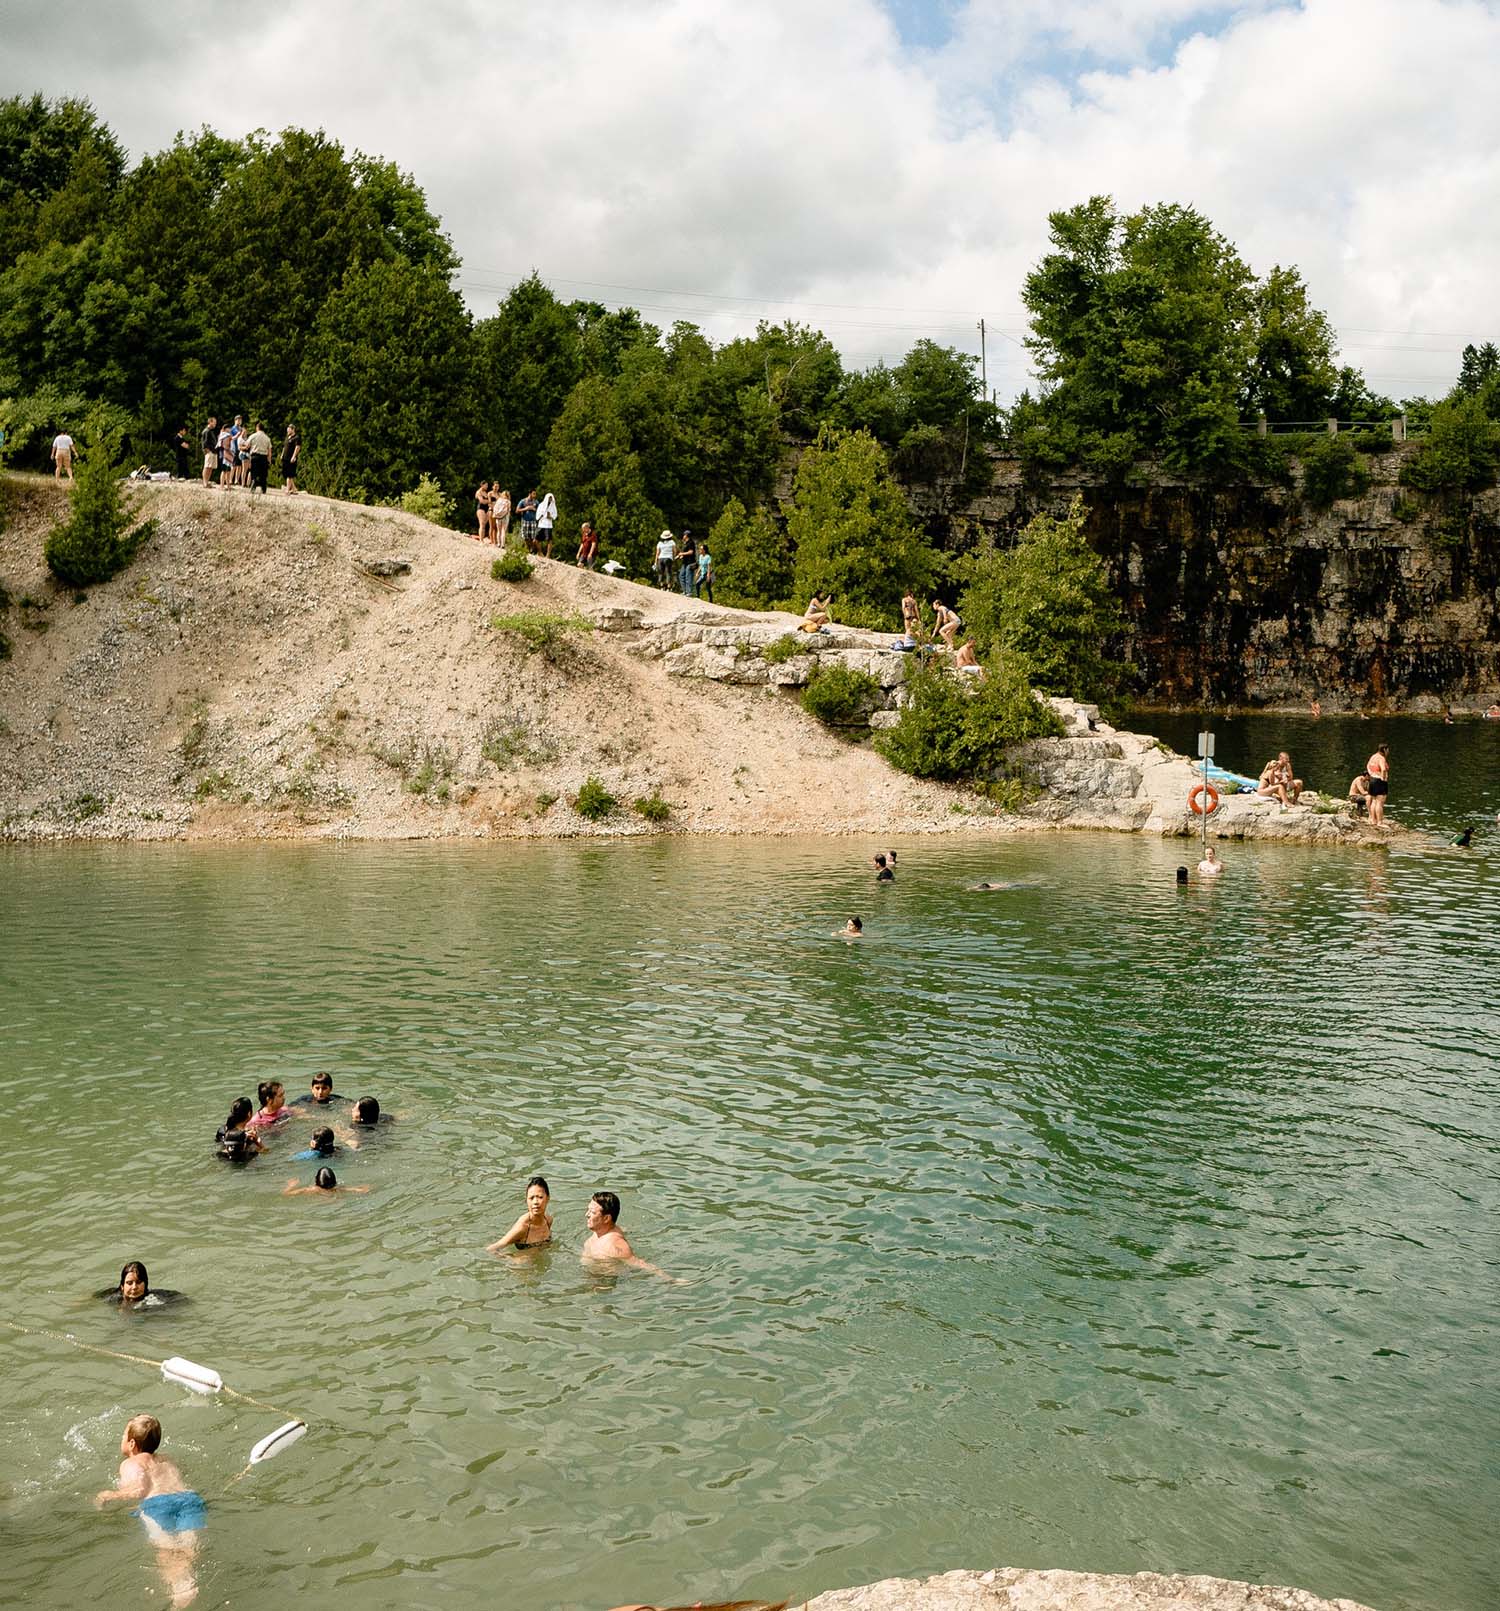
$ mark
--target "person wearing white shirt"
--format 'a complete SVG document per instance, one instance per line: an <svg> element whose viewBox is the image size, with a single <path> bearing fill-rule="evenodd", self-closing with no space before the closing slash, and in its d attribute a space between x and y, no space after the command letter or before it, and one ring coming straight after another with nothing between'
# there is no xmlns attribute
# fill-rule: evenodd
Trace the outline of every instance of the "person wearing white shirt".
<svg viewBox="0 0 1500 1611"><path fill-rule="evenodd" d="M51 456L54 463L54 477L73 481L72 461L74 452L74 441L68 433L62 431L55 437L51 446Z"/></svg>
<svg viewBox="0 0 1500 1611"><path fill-rule="evenodd" d="M657 587L673 590L673 572L676 555L676 541L670 530L663 530L656 546L654 566Z"/></svg>

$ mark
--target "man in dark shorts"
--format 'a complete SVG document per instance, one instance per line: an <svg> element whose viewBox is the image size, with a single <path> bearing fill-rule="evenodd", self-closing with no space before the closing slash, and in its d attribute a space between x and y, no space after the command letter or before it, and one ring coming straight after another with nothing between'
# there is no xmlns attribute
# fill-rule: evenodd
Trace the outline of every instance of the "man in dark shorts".
<svg viewBox="0 0 1500 1611"><path fill-rule="evenodd" d="M1389 791L1388 743L1380 743L1367 761L1369 798L1368 813L1371 824L1378 827L1383 825L1385 804Z"/></svg>

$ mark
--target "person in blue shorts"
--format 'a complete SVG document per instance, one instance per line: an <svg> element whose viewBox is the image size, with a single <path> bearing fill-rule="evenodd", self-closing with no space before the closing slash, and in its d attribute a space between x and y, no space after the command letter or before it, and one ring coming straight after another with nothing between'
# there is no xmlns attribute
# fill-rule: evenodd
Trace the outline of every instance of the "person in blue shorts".
<svg viewBox="0 0 1500 1611"><path fill-rule="evenodd" d="M118 1500L137 1502L132 1513L140 1518L156 1553L157 1566L174 1608L189 1606L197 1596L198 1586L194 1572L198 1533L205 1527L205 1505L200 1495L185 1486L175 1463L158 1454L163 1430L156 1417L143 1413L128 1421L119 1447L122 1458L116 1487L96 1494L94 1502L96 1509Z"/></svg>

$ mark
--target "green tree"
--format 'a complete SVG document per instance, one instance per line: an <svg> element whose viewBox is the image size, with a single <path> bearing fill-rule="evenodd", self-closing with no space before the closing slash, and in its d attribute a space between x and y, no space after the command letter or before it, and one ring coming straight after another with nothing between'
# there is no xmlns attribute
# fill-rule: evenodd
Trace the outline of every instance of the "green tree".
<svg viewBox="0 0 1500 1611"><path fill-rule="evenodd" d="M1157 453L1172 469L1191 470L1233 459L1241 449L1237 403L1253 352L1249 323L1252 275L1231 244L1194 209L1162 203L1121 219L1108 197L1097 198L1049 218L1053 249L1026 278L1022 295L1033 322L1028 345L1048 389L1047 415L1073 432L1085 456L1109 467L1122 467L1144 452Z"/></svg>
<svg viewBox="0 0 1500 1611"><path fill-rule="evenodd" d="M83 439L70 500L69 520L54 527L45 542L43 557L56 578L67 587L83 588L108 580L127 564L155 527L154 519L132 526L134 512L122 498L118 433L94 427Z"/></svg>
<svg viewBox="0 0 1500 1611"><path fill-rule="evenodd" d="M1338 384L1335 334L1326 314L1312 306L1298 270L1277 266L1253 287L1250 313L1254 345L1239 405L1246 416L1263 413L1271 420L1311 422L1328 417L1329 404Z"/></svg>
<svg viewBox="0 0 1500 1611"><path fill-rule="evenodd" d="M0 100L0 263L11 264L23 253L49 242L75 243L91 233L102 233L110 203L125 171L125 153L113 133L100 121L88 101L70 98L49 102L41 94Z"/></svg>
<svg viewBox="0 0 1500 1611"><path fill-rule="evenodd" d="M1087 510L1076 494L1065 517L1039 513L1029 522L1010 551L992 550L974 560L959 611L982 649L1016 656L1035 685L1051 693L1092 701L1108 698L1119 685L1121 667L1105 655L1108 642L1123 626L1103 563L1086 541Z"/></svg>
<svg viewBox="0 0 1500 1611"><path fill-rule="evenodd" d="M1500 426L1487 414L1484 395L1465 396L1461 393L1433 407L1429 434L1401 469L1401 482L1424 491L1479 491L1494 484L1500 463Z"/></svg>
<svg viewBox="0 0 1500 1611"><path fill-rule="evenodd" d="M480 464L522 493L540 482L549 436L583 370L578 319L533 273L509 291L495 315L475 325L473 386L479 425Z"/></svg>
<svg viewBox="0 0 1500 1611"><path fill-rule="evenodd" d="M1473 343L1466 344L1463 350L1459 374L1454 392L1468 396L1477 395L1491 382L1500 376L1500 352L1493 342L1486 342L1477 348Z"/></svg>
<svg viewBox="0 0 1500 1611"><path fill-rule="evenodd" d="M787 529L794 547L794 590L799 597L818 592L866 611L895 613L906 589L924 591L932 576L932 556L914 528L902 491L889 470L884 449L867 431L841 432L824 429L815 445L804 453L796 475L793 506Z"/></svg>
<svg viewBox="0 0 1500 1611"><path fill-rule="evenodd" d="M994 656L987 662L983 676L972 682L936 665L912 665L906 680L907 699L896 725L876 738L875 747L893 766L912 775L942 781L991 778L1004 769L1008 749L1021 741L1060 734L1061 720L1035 697L1022 663L1010 657Z"/></svg>
<svg viewBox="0 0 1500 1611"><path fill-rule="evenodd" d="M298 382L296 416L305 445L302 478L311 489L338 495L360 489L373 498L396 498L419 482L424 473L450 486L467 467L471 427L467 418L470 326L463 304L442 273L394 258L350 269L340 287L325 302L312 331Z"/></svg>
<svg viewBox="0 0 1500 1611"><path fill-rule="evenodd" d="M651 552L664 518L647 493L639 457L631 448L630 437L617 408L610 383L600 376L590 376L578 382L553 426L547 445L542 478L557 499L561 519L572 530L588 518L599 534L602 549L623 559L629 569L641 575L649 570Z"/></svg>
<svg viewBox="0 0 1500 1611"><path fill-rule="evenodd" d="M771 513L760 506L750 513L739 499L731 497L709 533L709 545L714 564L716 601L749 609L770 609L789 600L792 589L792 552L785 531Z"/></svg>

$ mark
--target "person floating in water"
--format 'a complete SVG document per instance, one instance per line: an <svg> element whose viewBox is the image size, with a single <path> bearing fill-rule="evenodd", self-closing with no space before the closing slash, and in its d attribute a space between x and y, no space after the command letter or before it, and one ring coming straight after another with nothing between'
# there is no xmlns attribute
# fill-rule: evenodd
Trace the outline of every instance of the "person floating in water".
<svg viewBox="0 0 1500 1611"><path fill-rule="evenodd" d="M895 878L895 871L888 863L886 854L876 854L873 859L873 863L876 870L875 875L877 883L893 882Z"/></svg>
<svg viewBox="0 0 1500 1611"><path fill-rule="evenodd" d="M332 1076L324 1071L313 1075L308 1093L298 1097L292 1105L297 1108L320 1107L347 1100L342 1094L334 1092Z"/></svg>
<svg viewBox="0 0 1500 1611"><path fill-rule="evenodd" d="M580 1254L585 1261L618 1261L671 1281L664 1271L636 1255L626 1237L616 1226L622 1208L618 1196L611 1191L601 1190L592 1195L586 1210L585 1222L589 1232Z"/></svg>
<svg viewBox="0 0 1500 1611"><path fill-rule="evenodd" d="M350 1113L351 1131L345 1133L344 1138L349 1146L356 1149L361 1145L361 1136L374 1132L384 1126L395 1122L394 1116L382 1113L379 1100L371 1095L359 1099L354 1105Z"/></svg>
<svg viewBox="0 0 1500 1611"><path fill-rule="evenodd" d="M98 1296L125 1309L160 1307L181 1297L180 1293L171 1289L151 1290L147 1268L140 1261L130 1261L122 1267L118 1286L101 1291Z"/></svg>
<svg viewBox="0 0 1500 1611"><path fill-rule="evenodd" d="M128 1421L120 1445L122 1460L115 1488L96 1493L94 1504L98 1510L115 1501L135 1501L134 1515L139 1517L156 1552L157 1567L174 1609L191 1605L198 1591L194 1568L199 1533L205 1526L205 1506L200 1496L186 1486L174 1462L158 1454L163 1430L156 1417L142 1413Z"/></svg>
<svg viewBox="0 0 1500 1611"><path fill-rule="evenodd" d="M486 1252L497 1253L509 1247L521 1250L543 1246L550 1242L552 1234L552 1219L549 1213L550 1189L544 1177L537 1175L528 1180L526 1192L526 1210L503 1237L487 1246Z"/></svg>
<svg viewBox="0 0 1500 1611"><path fill-rule="evenodd" d="M235 1100L224 1123L216 1133L216 1150L219 1157L235 1163L245 1163L266 1149L256 1134L248 1128L253 1112L253 1105L248 1097L242 1096Z"/></svg>
<svg viewBox="0 0 1500 1611"><path fill-rule="evenodd" d="M307 1185L300 1185L295 1177L288 1181L281 1194L287 1196L344 1193L364 1194L372 1190L368 1185L352 1186L340 1186L332 1168L322 1167L316 1171L313 1182Z"/></svg>
<svg viewBox="0 0 1500 1611"><path fill-rule="evenodd" d="M861 917L853 916L848 919L844 928L839 931L835 931L835 937L854 938L863 938L863 927Z"/></svg>
<svg viewBox="0 0 1500 1611"><path fill-rule="evenodd" d="M286 1108L285 1088L281 1081L269 1081L258 1084L257 1092L261 1108L249 1121L249 1128L258 1130L276 1127L291 1117L290 1111Z"/></svg>
<svg viewBox="0 0 1500 1611"><path fill-rule="evenodd" d="M1199 876L1207 878L1220 876L1224 870L1223 864L1218 860L1216 850L1211 845L1205 848L1204 856L1198 865Z"/></svg>
<svg viewBox="0 0 1500 1611"><path fill-rule="evenodd" d="M1467 827L1458 834L1453 841L1454 847L1467 848L1472 847L1472 836L1477 829L1472 825Z"/></svg>
<svg viewBox="0 0 1500 1611"><path fill-rule="evenodd" d="M1176 870L1176 883L1179 885L1186 885L1189 880L1189 868L1185 865L1179 865Z"/></svg>
<svg viewBox="0 0 1500 1611"><path fill-rule="evenodd" d="M336 1145L335 1134L332 1128L324 1127L314 1132L309 1147L291 1155L292 1161L302 1161L335 1156L343 1150Z"/></svg>

